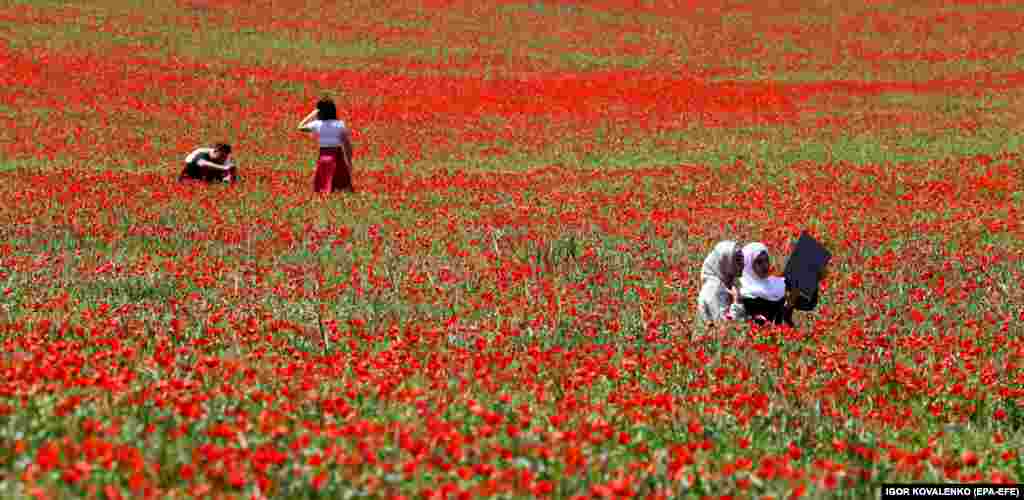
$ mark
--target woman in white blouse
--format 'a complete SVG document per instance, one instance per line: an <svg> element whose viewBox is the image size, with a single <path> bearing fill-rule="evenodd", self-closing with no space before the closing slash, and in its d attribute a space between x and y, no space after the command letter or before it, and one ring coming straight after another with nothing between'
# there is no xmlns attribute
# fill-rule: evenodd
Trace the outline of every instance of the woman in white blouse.
<svg viewBox="0 0 1024 500"><path fill-rule="evenodd" d="M314 191L320 193L339 191L355 192L352 182L352 148L349 131L344 122L338 119L335 103L330 98L323 98L317 102L316 109L309 113L299 124L299 130L316 134L319 142L319 152L314 179Z"/></svg>

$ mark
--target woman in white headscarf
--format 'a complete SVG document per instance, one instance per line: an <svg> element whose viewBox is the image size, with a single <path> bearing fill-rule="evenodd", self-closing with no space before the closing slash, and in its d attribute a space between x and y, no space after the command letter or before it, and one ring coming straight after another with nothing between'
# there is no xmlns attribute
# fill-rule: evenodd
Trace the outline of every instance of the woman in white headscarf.
<svg viewBox="0 0 1024 500"><path fill-rule="evenodd" d="M769 275L770 269L770 261L768 249L765 245L759 242L752 242L742 248L743 260L743 269L739 279L739 294L745 313L760 324L770 321L776 324L784 323L790 326L794 326L792 320L792 308L787 302L787 286L784 278Z"/></svg>
<svg viewBox="0 0 1024 500"><path fill-rule="evenodd" d="M740 245L736 242L727 240L718 243L705 259L701 271L702 286L698 298L698 315L703 322L719 322L723 320L733 320L745 318L742 304L738 300L738 291L736 287L736 280L743 266L743 256Z"/></svg>

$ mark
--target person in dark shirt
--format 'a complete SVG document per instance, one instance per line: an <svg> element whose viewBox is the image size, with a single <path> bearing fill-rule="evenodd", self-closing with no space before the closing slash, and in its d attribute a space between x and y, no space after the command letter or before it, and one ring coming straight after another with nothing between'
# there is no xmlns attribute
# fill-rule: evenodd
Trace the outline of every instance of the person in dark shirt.
<svg viewBox="0 0 1024 500"><path fill-rule="evenodd" d="M218 143L212 147L203 147L195 149L185 159L185 166L179 177L179 182L188 179L210 182L221 182L236 183L238 179L237 167L230 157L232 150L230 144Z"/></svg>

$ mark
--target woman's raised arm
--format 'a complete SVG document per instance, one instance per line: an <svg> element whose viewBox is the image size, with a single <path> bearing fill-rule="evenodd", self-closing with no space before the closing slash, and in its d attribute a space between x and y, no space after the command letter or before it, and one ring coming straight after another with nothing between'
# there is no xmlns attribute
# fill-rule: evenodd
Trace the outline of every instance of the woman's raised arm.
<svg viewBox="0 0 1024 500"><path fill-rule="evenodd" d="M312 130L306 125L311 121L317 116L318 110L314 109L305 117L300 122L298 126L298 130L303 131L307 131Z"/></svg>

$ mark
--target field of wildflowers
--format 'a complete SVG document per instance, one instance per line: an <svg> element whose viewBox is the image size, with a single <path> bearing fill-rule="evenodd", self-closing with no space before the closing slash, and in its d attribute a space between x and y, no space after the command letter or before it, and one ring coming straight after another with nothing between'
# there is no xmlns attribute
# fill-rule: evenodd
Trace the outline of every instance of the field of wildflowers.
<svg viewBox="0 0 1024 500"><path fill-rule="evenodd" d="M969 0L867 1L418 0L414 2L258 0L1 0L0 22L0 497L96 498L782 498L871 497L881 482L1024 482L1024 265L1024 43L1024 8L1018 2ZM818 310L797 316L798 328L702 327L694 322L700 263L716 241L727 237L767 243L780 270L791 241L805 228L831 248L834 258ZM354 134L356 195L313 195L315 142L293 129L321 95L332 95ZM222 140L233 143L244 181L236 186L177 184L182 158L194 147Z"/></svg>

